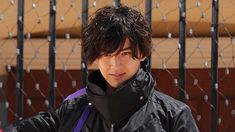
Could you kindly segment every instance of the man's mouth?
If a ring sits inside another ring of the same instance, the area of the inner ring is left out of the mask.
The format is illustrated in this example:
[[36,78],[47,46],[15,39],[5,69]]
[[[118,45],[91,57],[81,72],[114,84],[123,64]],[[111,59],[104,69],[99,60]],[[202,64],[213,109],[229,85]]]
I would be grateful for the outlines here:
[[119,80],[120,79],[126,74],[124,73],[118,73],[112,74],[113,73],[109,74],[111,76],[115,79]]

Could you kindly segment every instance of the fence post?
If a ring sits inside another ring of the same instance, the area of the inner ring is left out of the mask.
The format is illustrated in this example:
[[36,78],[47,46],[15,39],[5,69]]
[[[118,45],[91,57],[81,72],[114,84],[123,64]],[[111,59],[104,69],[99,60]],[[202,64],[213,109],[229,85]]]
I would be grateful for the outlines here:
[[[88,76],[88,71],[87,66],[86,57],[83,46],[82,48],[81,55],[81,86],[82,88],[87,86]],[[82,3],[82,32],[83,30],[87,25],[88,21],[88,0],[83,0]]]
[[50,13],[49,30],[49,34],[48,38],[49,44],[49,62],[48,66],[49,70],[49,76],[48,91],[49,109],[50,110],[54,110],[55,106],[55,82],[56,78],[55,74],[55,55],[56,49],[55,45],[56,35],[55,31],[56,13],[56,0],[50,0]]
[[179,100],[183,101],[183,102],[187,101],[185,99],[185,64],[186,66],[185,59],[185,46],[186,26],[186,1],[184,0],[180,0],[179,5],[179,41],[178,45],[179,53],[179,84]]
[[17,55],[17,69],[16,74],[17,78],[16,87],[16,112],[17,116],[16,123],[18,124],[21,119],[22,121],[23,117],[23,108],[24,104],[23,97],[23,91],[24,87],[23,82],[23,46],[24,48],[23,44],[24,24],[24,0],[19,0],[18,3],[18,12],[17,21],[18,25],[17,38],[17,47],[16,51]]
[[218,117],[217,114],[217,107],[218,99],[217,95],[218,83],[218,18],[219,10],[218,1],[220,0],[213,0],[212,5],[212,24],[211,31],[212,35],[211,40],[212,44],[211,55],[211,106],[212,104],[211,111],[211,130],[212,132],[216,132],[217,130]]
[[[146,19],[150,26],[150,28],[152,28],[151,23],[152,25],[152,0],[146,0],[145,7],[145,13]],[[151,74],[151,55],[149,55],[148,58],[148,64],[146,64],[147,68],[147,69]]]
[[113,0],[113,6],[117,7],[120,6],[120,1],[122,0]]

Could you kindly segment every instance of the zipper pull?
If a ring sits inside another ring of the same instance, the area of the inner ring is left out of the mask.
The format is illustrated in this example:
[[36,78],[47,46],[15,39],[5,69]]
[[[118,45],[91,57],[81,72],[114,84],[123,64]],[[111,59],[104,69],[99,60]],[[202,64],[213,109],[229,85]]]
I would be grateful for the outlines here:
[[114,124],[111,124],[110,132],[114,132]]

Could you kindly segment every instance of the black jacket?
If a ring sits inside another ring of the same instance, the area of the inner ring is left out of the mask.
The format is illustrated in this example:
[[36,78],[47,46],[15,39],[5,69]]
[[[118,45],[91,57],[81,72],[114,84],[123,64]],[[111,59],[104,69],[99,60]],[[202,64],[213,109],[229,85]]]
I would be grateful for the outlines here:
[[122,84],[117,90],[113,91],[107,86],[105,81],[99,71],[93,72],[89,77],[87,95],[79,97],[66,101],[54,112],[49,112],[39,113],[38,115],[22,121],[17,127],[18,132],[52,132],[56,131],[61,132],[72,132],[74,129],[79,119],[84,108],[88,103],[92,103],[92,110],[81,131],[84,132],[108,132],[112,131],[117,132],[197,132],[199,131],[192,116],[190,109],[187,105],[164,94],[159,92],[154,89],[155,83],[151,75],[143,70],[139,70],[132,78]]

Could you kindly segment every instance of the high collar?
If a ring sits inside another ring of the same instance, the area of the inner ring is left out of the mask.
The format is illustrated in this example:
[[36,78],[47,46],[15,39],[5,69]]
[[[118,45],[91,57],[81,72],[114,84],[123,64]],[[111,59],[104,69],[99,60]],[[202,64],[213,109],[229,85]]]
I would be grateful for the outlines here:
[[154,81],[149,73],[141,69],[135,74],[135,75],[121,85],[111,94],[106,94],[106,89],[107,87],[105,79],[104,79],[99,71],[96,71],[89,76],[88,86],[88,90],[87,92],[91,102],[93,105],[98,111],[100,113],[107,123],[111,124],[115,124],[119,123],[129,117],[137,110],[142,106],[143,106],[148,98],[149,95],[154,86]]

